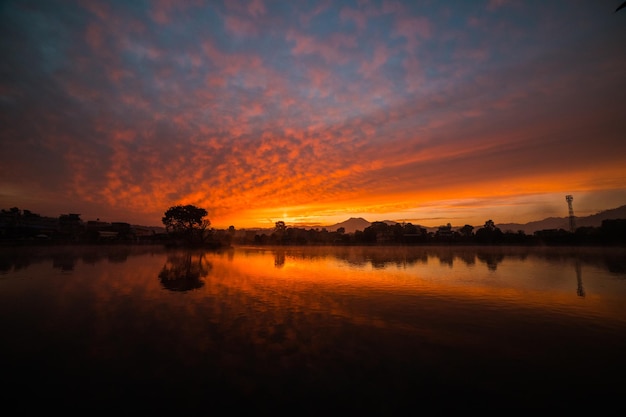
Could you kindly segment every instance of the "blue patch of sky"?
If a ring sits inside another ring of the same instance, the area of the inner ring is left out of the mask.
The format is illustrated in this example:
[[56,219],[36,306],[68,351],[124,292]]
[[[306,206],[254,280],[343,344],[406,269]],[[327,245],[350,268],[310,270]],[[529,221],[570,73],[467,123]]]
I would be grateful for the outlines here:
[[329,8],[311,18],[309,25],[305,29],[309,32],[313,32],[318,35],[323,37],[325,35],[336,33],[338,27],[340,26],[341,22],[338,8]]
[[67,66],[67,49],[72,40],[72,36],[67,25],[67,18],[48,7],[22,7],[20,3],[14,4],[9,2],[3,5],[2,14],[3,26],[7,25],[3,31],[12,30],[11,37],[7,37],[7,42],[20,45],[25,51],[36,52],[35,54],[24,54],[37,60],[36,62],[29,62],[27,66],[31,70],[35,68],[47,76]]

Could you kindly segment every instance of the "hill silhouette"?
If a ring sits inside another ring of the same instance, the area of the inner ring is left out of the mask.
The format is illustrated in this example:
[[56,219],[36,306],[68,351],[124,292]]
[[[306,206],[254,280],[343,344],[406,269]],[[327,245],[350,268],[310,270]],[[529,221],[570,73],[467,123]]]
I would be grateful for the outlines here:
[[[550,217],[542,220],[533,221],[526,223],[496,223],[495,225],[504,232],[509,231],[515,232],[522,230],[526,234],[532,234],[536,231],[551,229],[569,229],[569,217]],[[617,208],[602,211],[593,215],[581,217],[576,217],[576,227],[600,227],[603,220],[616,219],[626,219],[626,204]],[[362,231],[372,224],[360,216],[359,218],[349,218],[348,220],[325,227],[328,231],[335,231],[342,226],[346,233],[353,233],[357,230]],[[414,224],[425,228],[429,231],[437,230],[437,227]],[[483,224],[472,225],[476,229],[482,227]],[[391,225],[396,223],[392,221],[383,221]],[[452,228],[459,228],[464,225],[456,225]]]
[[[532,234],[536,231],[550,229],[569,229],[569,217],[550,217],[542,220],[529,222],[524,224],[514,223],[504,223],[495,225],[503,231],[510,230],[516,232],[520,230],[527,234]],[[626,205],[620,207],[603,211],[592,215],[581,217],[575,217],[576,227],[600,227],[603,220],[618,219],[626,219]]]
[[363,230],[371,225],[371,222],[368,221],[361,217],[357,218],[350,217],[349,219],[339,223],[326,227],[327,231],[335,231],[342,227],[345,229],[345,233],[353,233],[357,230],[363,231]]

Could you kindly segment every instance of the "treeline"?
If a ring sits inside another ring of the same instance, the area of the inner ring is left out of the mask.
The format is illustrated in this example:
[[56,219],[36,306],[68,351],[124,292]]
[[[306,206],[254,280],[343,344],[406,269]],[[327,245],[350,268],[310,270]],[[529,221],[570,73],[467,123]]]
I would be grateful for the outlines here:
[[98,219],[85,221],[76,213],[61,214],[57,217],[42,216],[29,210],[22,210],[17,207],[0,210],[0,243],[7,245],[34,244],[94,244],[98,243],[115,244],[162,244],[168,246],[200,246],[208,248],[215,248],[230,244],[233,235],[207,228],[211,222],[205,218],[206,210],[192,206],[174,206],[167,210],[162,220],[165,227],[165,233],[162,228],[135,226],[125,222],[105,222]]
[[520,230],[516,232],[500,230],[491,219],[478,229],[471,225],[455,228],[448,224],[432,232],[423,227],[409,223],[389,224],[385,222],[374,222],[364,230],[348,233],[342,228],[332,232],[324,228],[309,229],[289,226],[279,220],[271,231],[236,230],[233,225],[226,229],[209,228],[210,222],[205,218],[206,210],[192,206],[174,206],[167,210],[163,219],[166,232],[158,232],[153,228],[138,227],[122,222],[83,221],[78,214],[63,214],[56,218],[40,216],[28,210],[21,210],[16,207],[0,210],[0,242],[11,244],[25,242],[93,243],[154,243],[170,245],[190,244],[221,247],[233,244],[246,245],[523,245],[533,246],[542,245],[583,246],[626,246],[626,219],[603,220],[600,227],[579,227],[573,232],[562,229],[541,230],[529,235]]
[[325,229],[306,229],[286,226],[283,222],[277,222],[273,231],[269,233],[251,233],[243,234],[235,233],[234,243],[262,245],[532,245],[571,245],[575,246],[588,245],[626,245],[626,219],[603,220],[601,227],[581,227],[572,232],[561,229],[540,230],[529,236],[520,230],[516,232],[500,230],[490,219],[482,227],[476,228],[468,224],[455,230],[450,224],[440,227],[434,232],[429,232],[426,228],[408,223],[402,224],[398,223],[391,225],[385,222],[374,222],[362,231],[357,230],[353,233],[346,233],[342,227],[335,231],[329,231]]

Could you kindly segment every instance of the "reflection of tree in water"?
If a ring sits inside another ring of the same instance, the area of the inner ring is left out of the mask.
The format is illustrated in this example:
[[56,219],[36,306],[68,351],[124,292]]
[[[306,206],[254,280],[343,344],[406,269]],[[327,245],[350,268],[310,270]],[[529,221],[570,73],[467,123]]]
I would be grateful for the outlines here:
[[24,254],[20,255],[16,255],[12,253],[8,252],[4,253],[0,253],[0,274],[9,273],[11,270],[16,271],[27,268],[31,263],[33,257]]
[[623,253],[622,256],[607,256],[604,260],[603,265],[609,272],[617,274],[626,275],[626,257]]
[[459,260],[469,266],[474,266],[478,261],[492,271],[496,271],[499,264],[505,260],[514,260],[525,261],[532,258],[546,259],[551,262],[566,262],[575,256],[582,265],[595,265],[616,274],[626,275],[626,257],[623,249],[613,250],[606,254],[606,248],[580,248],[572,250],[571,248],[495,247],[443,247],[375,246],[371,247],[361,246],[331,247],[309,248],[305,251],[285,249],[281,248],[273,251],[275,265],[278,269],[284,265],[286,253],[293,259],[317,260],[332,257],[347,263],[352,266],[363,267],[370,265],[375,269],[383,269],[393,265],[401,268],[418,264],[428,264],[430,258],[436,258],[444,266],[454,267],[454,261]]
[[77,258],[74,254],[66,253],[59,254],[53,255],[53,268],[57,268],[63,271],[73,271],[75,267]]
[[167,256],[167,260],[158,276],[164,288],[173,291],[186,291],[198,289],[205,285],[201,278],[206,277],[213,266],[206,260],[203,252],[198,253],[190,252],[178,252]]
[[471,252],[471,253],[466,252],[462,252],[457,255],[459,259],[467,265],[470,266],[474,265],[476,261],[475,258],[475,253]]
[[109,262],[114,263],[125,263],[130,253],[131,252],[127,249],[119,249],[121,250],[112,251],[108,254],[108,258]]
[[13,264],[12,260],[7,257],[0,255],[0,274],[8,273],[13,268]]
[[577,248],[554,248],[550,251],[538,253],[539,256],[553,262],[560,261],[565,262],[574,257],[581,266],[591,265],[618,275],[626,275],[626,250],[622,248],[590,247],[581,247]]
[[439,261],[442,266],[445,265],[449,266],[451,268],[453,267],[454,261],[454,255],[451,253],[447,252],[445,253],[439,253],[438,258],[439,256]]
[[96,250],[90,250],[92,251],[87,251],[82,255],[81,259],[83,263],[91,265],[94,265],[103,259],[104,259],[104,255]]
[[347,248],[337,249],[333,254],[334,257],[355,266],[364,266],[369,264],[376,269],[383,269],[391,265],[402,267],[419,263],[427,264],[428,258],[425,250],[408,249],[404,247],[376,247],[370,248],[356,247],[354,248]]
[[274,263],[275,267],[280,268],[284,266],[285,262],[285,251],[283,250],[276,250],[274,254]]
[[478,252],[476,256],[480,261],[485,263],[489,270],[496,271],[498,264],[504,260],[505,256],[504,254],[496,253]]

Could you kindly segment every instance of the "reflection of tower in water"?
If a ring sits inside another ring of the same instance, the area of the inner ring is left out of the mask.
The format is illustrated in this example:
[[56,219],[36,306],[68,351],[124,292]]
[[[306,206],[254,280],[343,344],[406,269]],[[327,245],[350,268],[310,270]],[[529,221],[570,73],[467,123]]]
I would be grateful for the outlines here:
[[566,200],[568,204],[569,218],[569,222],[570,232],[575,232],[575,219],[572,201],[573,203],[573,196],[571,195],[566,195]]
[[582,278],[581,265],[579,260],[577,259],[575,263],[575,267],[577,278],[577,295],[581,297],[585,297],[585,291],[583,285]]
[[[577,278],[577,295],[583,297],[585,296],[585,292],[582,281],[582,274],[580,260],[576,259],[575,263],[575,267]],[[575,218],[573,208],[573,195],[566,195],[566,200],[568,204],[569,220],[569,224],[570,232],[574,233],[576,228],[575,223]]]

